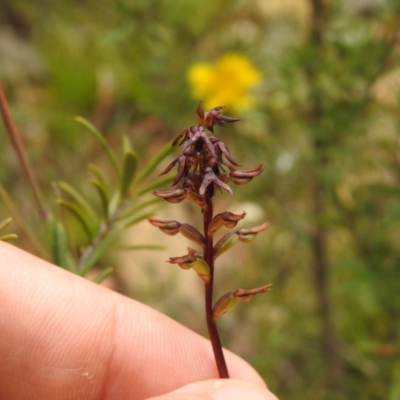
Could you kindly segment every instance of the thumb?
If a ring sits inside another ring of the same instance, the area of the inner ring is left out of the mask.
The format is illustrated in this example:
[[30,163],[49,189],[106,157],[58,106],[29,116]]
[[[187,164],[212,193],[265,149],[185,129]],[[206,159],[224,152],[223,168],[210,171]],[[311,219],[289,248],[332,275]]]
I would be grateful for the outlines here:
[[250,400],[278,400],[276,396],[271,393],[267,388],[258,386],[244,381],[229,379],[215,379],[192,383],[167,394],[149,399],[148,400],[223,400],[241,400],[245,399]]

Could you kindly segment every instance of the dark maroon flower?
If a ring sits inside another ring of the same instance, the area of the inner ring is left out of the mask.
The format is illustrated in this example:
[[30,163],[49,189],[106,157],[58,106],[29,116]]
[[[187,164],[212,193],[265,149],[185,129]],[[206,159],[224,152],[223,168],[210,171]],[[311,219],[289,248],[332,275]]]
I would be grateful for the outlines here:
[[224,189],[230,193],[232,196],[233,192],[232,189],[226,184],[218,178],[216,174],[214,173],[210,167],[206,167],[206,172],[199,190],[199,194],[203,196],[205,193],[208,186],[212,183],[219,187]]
[[226,122],[227,123],[231,123],[235,122],[240,121],[240,119],[226,116],[221,114],[218,112],[226,106],[218,106],[210,110],[211,111],[204,112],[202,106],[201,101],[196,111],[196,117],[200,126],[204,126],[204,127],[212,132],[214,125],[224,126]]

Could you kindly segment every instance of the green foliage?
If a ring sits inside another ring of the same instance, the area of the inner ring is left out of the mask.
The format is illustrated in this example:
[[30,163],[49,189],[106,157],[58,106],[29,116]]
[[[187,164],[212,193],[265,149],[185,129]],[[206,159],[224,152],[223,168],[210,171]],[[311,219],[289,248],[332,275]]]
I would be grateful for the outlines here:
[[[121,162],[107,142],[94,126],[81,117],[75,119],[88,129],[103,148],[117,177],[117,183],[111,187],[108,187],[106,177],[100,169],[93,164],[88,167],[94,176],[92,183],[99,198],[100,210],[96,209],[96,205],[87,200],[84,195],[65,182],[60,181],[55,184],[58,195],[56,201],[59,206],[73,215],[86,235],[88,244],[74,262],[67,244],[66,229],[68,222],[61,217],[62,224],[58,221],[50,221],[50,239],[52,251],[52,259],[54,263],[84,276],[99,262],[125,229],[151,216],[161,206],[153,199],[147,200],[148,189],[139,186],[139,180],[134,182],[137,170],[138,156],[133,150],[128,138],[124,138]],[[108,266],[94,280],[98,282],[105,278],[113,271]],[[142,174],[150,175],[158,164],[152,160]],[[168,155],[167,151],[163,151],[155,156],[156,160],[162,159]],[[160,179],[150,183],[151,187],[157,187],[166,180]]]
[[15,234],[1,234],[1,231],[5,230],[7,227],[12,221],[11,217],[6,219],[0,222],[0,240],[3,241],[8,241],[13,240],[17,238],[17,235]]

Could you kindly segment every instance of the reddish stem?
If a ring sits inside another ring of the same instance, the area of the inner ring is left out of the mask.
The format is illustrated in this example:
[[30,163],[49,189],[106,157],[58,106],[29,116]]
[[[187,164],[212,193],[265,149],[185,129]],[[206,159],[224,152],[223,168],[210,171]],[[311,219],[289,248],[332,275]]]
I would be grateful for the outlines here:
[[208,233],[208,228],[213,216],[213,205],[212,200],[207,194],[206,197],[207,206],[203,210],[203,214],[204,232],[205,240],[204,259],[210,267],[210,278],[205,284],[205,308],[207,327],[214,354],[215,359],[220,379],[221,378],[229,378],[229,374],[223,352],[221,343],[217,329],[216,322],[213,317],[213,292],[214,270],[213,235]]
[[0,112],[8,135],[11,143],[15,151],[26,179],[31,188],[38,213],[42,219],[46,219],[47,213],[43,203],[41,192],[35,175],[26,155],[22,139],[12,117],[4,91],[0,83]]

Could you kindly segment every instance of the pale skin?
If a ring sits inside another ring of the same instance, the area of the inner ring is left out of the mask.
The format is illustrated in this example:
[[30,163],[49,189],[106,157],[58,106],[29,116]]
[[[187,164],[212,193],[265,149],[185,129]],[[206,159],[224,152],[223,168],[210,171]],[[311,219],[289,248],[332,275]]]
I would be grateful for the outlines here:
[[0,398],[11,400],[31,399],[52,400],[137,400],[142,399],[173,400],[194,399],[233,400],[237,399],[256,400],[278,400],[268,390],[259,375],[243,360],[229,351],[224,351],[232,380],[218,380],[210,343],[205,339],[162,314],[140,303],[65,271],[8,244],[0,243]]

